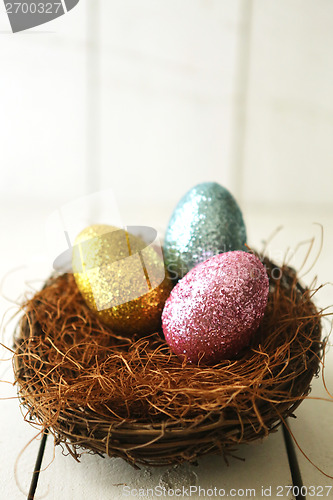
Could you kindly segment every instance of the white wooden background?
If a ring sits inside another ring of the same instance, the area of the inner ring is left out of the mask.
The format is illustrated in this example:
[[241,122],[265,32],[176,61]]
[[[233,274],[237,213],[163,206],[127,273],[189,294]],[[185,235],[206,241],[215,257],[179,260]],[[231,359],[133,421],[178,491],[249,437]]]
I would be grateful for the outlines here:
[[[0,299],[1,317],[11,305],[3,296],[16,300],[25,288],[24,282],[47,276],[51,262],[45,258],[44,222],[51,212],[76,198],[101,189],[113,189],[125,222],[151,225],[163,230],[178,198],[197,182],[214,179],[234,191],[241,204],[247,224],[250,243],[257,247],[281,224],[285,227],[270,245],[273,258],[282,258],[286,248],[315,235],[318,249],[319,231],[316,222],[324,226],[324,248],[313,269],[303,280],[309,284],[316,273],[320,283],[333,281],[331,258],[333,251],[332,201],[333,117],[333,4],[328,0],[141,0],[81,0],[78,6],[65,16],[30,32],[11,35],[4,10],[0,5],[0,112],[1,142],[0,214],[2,295]],[[283,438],[279,432],[262,443],[240,450],[245,462],[233,461],[228,469],[221,458],[204,458],[197,467],[133,470],[121,460],[84,456],[80,465],[56,450],[55,459],[41,475],[38,498],[57,499],[122,498],[122,482],[134,487],[174,486],[196,484],[203,487],[256,488],[260,498],[261,486],[272,487],[272,499],[277,485],[292,484]],[[21,499],[27,492],[39,443],[32,443],[18,460],[14,479],[15,462],[21,451],[36,432],[25,423],[15,399],[0,402],[0,498]],[[301,405],[292,428],[300,445],[315,464],[333,476],[333,404],[310,399]],[[299,454],[304,485],[333,485]],[[333,305],[331,284],[318,294],[318,306]],[[11,362],[0,362],[0,379],[11,381]],[[333,393],[332,351],[327,356],[327,384]],[[15,397],[15,389],[0,383],[1,398]],[[311,396],[324,396],[321,380],[316,380]],[[53,449],[49,438],[44,465],[51,463]],[[9,324],[2,336],[9,345],[14,324]],[[303,258],[300,252],[292,262],[298,266]]]

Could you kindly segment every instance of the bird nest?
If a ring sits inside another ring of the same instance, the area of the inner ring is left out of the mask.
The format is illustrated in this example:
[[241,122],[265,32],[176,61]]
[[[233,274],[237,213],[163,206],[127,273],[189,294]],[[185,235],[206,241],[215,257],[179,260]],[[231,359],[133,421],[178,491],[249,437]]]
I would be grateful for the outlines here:
[[317,311],[312,301],[313,292],[300,286],[295,270],[286,266],[279,268],[267,259],[263,258],[270,280],[270,290],[266,312],[251,346],[235,360],[225,360],[214,366],[203,366],[182,362],[171,352],[160,331],[144,338],[120,336],[98,321],[83,300],[71,273],[51,277],[42,290],[26,303],[16,336],[14,367],[21,403],[27,410],[26,419],[50,431],[54,435],[56,444],[63,443],[74,457],[78,458],[83,448],[99,454],[121,457],[133,464],[164,465],[196,460],[201,455],[217,452],[231,454],[240,443],[248,443],[266,436],[277,428],[282,421],[292,414],[309,392],[312,378],[318,372],[322,353],[321,330],[321,313]]

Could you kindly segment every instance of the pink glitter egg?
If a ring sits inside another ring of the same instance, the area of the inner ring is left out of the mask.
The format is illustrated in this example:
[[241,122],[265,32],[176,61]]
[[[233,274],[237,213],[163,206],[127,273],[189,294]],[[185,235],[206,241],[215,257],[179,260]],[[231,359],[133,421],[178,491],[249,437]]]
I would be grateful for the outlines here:
[[165,304],[162,316],[162,325],[165,338],[172,351],[181,358],[197,364],[200,359],[200,364],[215,364],[222,360],[235,358],[242,349],[248,346],[263,317],[267,303],[269,288],[269,281],[265,267],[255,255],[242,251],[232,251],[217,255],[198,265],[185,275],[173,289]]

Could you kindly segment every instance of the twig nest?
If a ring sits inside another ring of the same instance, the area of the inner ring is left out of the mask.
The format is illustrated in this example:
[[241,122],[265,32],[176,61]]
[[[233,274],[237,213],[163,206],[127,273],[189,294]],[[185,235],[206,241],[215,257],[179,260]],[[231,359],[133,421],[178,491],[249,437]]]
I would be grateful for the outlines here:
[[199,456],[214,452],[231,453],[237,444],[250,442],[268,435],[287,417],[293,413],[309,391],[312,378],[318,371],[322,346],[320,321],[321,315],[313,305],[310,292],[299,285],[294,271],[284,265],[280,273],[272,272],[276,267],[265,258],[264,262],[270,279],[270,288],[266,310],[257,332],[245,354],[237,360],[224,360],[213,366],[204,366],[182,362],[172,353],[159,331],[145,338],[121,336],[103,324],[89,308],[83,299],[71,274],[54,277],[24,306],[25,314],[18,328],[14,361],[16,379],[22,404],[27,408],[30,420],[44,428],[49,428],[56,438],[56,443],[64,443],[76,459],[83,447],[97,453],[122,457],[134,464],[141,463],[156,465],[193,461]]

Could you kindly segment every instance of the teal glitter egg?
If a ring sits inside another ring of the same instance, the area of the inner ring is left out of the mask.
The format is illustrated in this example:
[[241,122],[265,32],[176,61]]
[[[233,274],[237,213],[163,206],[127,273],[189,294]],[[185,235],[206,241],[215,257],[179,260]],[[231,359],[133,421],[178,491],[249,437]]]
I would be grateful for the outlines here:
[[187,272],[198,264],[220,253],[237,250],[246,250],[245,244],[246,240],[246,230],[241,211],[235,199],[229,191],[215,182],[208,182],[197,185],[193,188],[180,200],[171,217],[166,232],[164,246],[164,252],[165,262],[170,274],[174,280],[181,279]]

